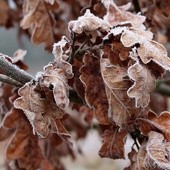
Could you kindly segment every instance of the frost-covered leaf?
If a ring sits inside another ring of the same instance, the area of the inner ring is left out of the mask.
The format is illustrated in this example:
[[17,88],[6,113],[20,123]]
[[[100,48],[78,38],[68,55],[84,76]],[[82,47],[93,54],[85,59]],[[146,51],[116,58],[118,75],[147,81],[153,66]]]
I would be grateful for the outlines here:
[[152,130],[158,131],[162,133],[163,135],[164,133],[164,135],[169,142],[170,140],[170,113],[168,112],[164,112],[166,111],[162,112],[158,117],[155,113],[154,114],[151,110],[148,114],[148,118],[146,119],[142,118],[141,127],[142,133],[144,133],[146,135]]
[[153,76],[149,69],[148,69],[143,65],[142,65],[138,62],[135,63],[135,64],[129,67],[128,72],[129,77],[134,81],[134,84],[128,89],[127,93],[129,97],[134,98],[135,98],[136,106],[136,107],[140,107],[140,106],[144,108],[147,107],[150,101],[150,94],[154,91],[155,87],[155,76]]
[[148,141],[146,145],[146,149],[147,153],[145,157],[145,162],[144,160],[145,167],[147,167],[149,169],[166,170],[170,170],[170,160],[169,156],[170,152],[170,142],[166,142],[164,139],[164,137],[161,133],[157,133],[157,132],[152,131],[150,132],[149,133],[149,137]]
[[102,136],[103,140],[103,143],[99,151],[99,155],[100,157],[104,157],[114,159],[122,159],[126,158],[124,156],[124,150],[125,140],[126,142],[125,138],[127,134],[126,132],[120,132],[119,133],[118,128],[116,128],[112,131],[110,130],[106,130]]
[[134,100],[128,97],[127,95],[127,91],[129,87],[129,80],[124,78],[127,76],[127,72],[125,68],[119,66],[115,66],[111,64],[109,59],[102,59],[101,62],[101,71],[105,86],[108,102],[109,104],[108,115],[111,120],[121,127],[125,125],[131,117],[132,116],[133,117],[135,113],[137,116],[138,110],[135,106]]
[[110,26],[107,22],[103,20],[98,17],[97,17],[90,12],[90,10],[86,10],[85,14],[77,19],[78,20],[72,21],[69,22],[69,27],[68,25],[69,30],[71,30],[78,34],[81,34],[83,32],[91,32],[96,30],[100,28],[104,31],[109,31]]
[[148,41],[152,40],[153,36],[153,33],[149,32],[151,31],[147,31],[131,27],[132,28],[126,29],[124,30],[121,36],[121,40],[122,44],[126,47],[130,47],[138,43],[141,44],[146,42],[147,41]]
[[110,124],[109,120],[108,119],[107,112],[108,108],[108,104],[104,88],[104,86],[100,71],[100,66],[99,59],[95,56],[92,54],[86,53],[83,59],[83,61],[84,65],[82,66],[80,70],[81,74],[80,78],[81,82],[85,85],[85,99],[88,106],[93,108],[95,112],[96,119],[102,124]]
[[125,47],[131,47],[136,44],[140,44],[141,45],[137,48],[137,52],[140,58],[144,64],[147,64],[152,61],[154,62],[166,70],[170,69],[170,60],[167,55],[167,51],[164,46],[155,41],[152,40],[153,36],[153,34],[149,31],[145,31],[134,28],[129,28],[129,29],[124,31],[121,36],[121,41]]
[[[19,88],[18,94],[22,97],[17,98],[14,103],[14,107],[23,110],[25,114],[33,128],[33,132],[38,134],[41,137],[46,137],[49,133],[50,118],[51,119],[56,118],[60,118],[63,116],[63,112],[54,104],[53,104],[52,100],[48,99],[49,101],[46,100],[40,96],[41,94],[34,90],[35,88],[35,86],[30,84],[31,83],[26,83],[20,90]],[[50,104],[48,103],[51,102]]]
[[59,68],[55,68],[51,63],[44,68],[45,70],[44,74],[43,75],[43,82],[45,86],[50,87],[51,84],[53,87],[53,95],[56,103],[58,107],[63,108],[69,107],[68,106],[69,104],[68,91],[65,77],[62,74],[62,72],[63,70]]
[[133,150],[132,148],[132,150],[128,155],[129,158],[131,162],[130,166],[125,168],[124,170],[140,170],[138,169],[143,170],[147,170],[147,169],[144,164],[145,157],[146,153],[146,145],[144,142],[140,147],[137,153],[134,148]]
[[25,1],[24,2],[23,8],[24,14],[24,16],[20,24],[23,29],[29,29],[29,30],[31,34],[31,39],[33,43],[37,45],[41,43],[45,43],[45,45],[46,49],[50,50],[54,42],[53,31],[53,27],[49,13],[43,1],[41,0],[37,0],[35,1],[31,0],[27,0]]
[[148,42],[141,44],[139,48],[137,49],[139,57],[141,58],[142,62],[146,64],[150,62],[151,61],[153,61],[159,65],[166,70],[169,70],[170,68],[170,58],[168,57],[166,48],[162,45],[155,41],[151,41],[149,42]]
[[55,62],[56,67],[58,67],[63,70],[63,72],[67,78],[71,78],[73,77],[72,66],[71,64],[66,61],[69,57],[70,50],[69,43],[70,43],[68,39],[64,36],[63,36],[61,40],[57,43],[56,42],[53,46],[53,54],[55,58],[56,59],[54,59],[56,63]]
[[109,22],[112,26],[116,26],[119,25],[124,22],[125,23],[130,23],[133,27],[140,28],[144,28],[144,26],[143,24],[146,18],[145,16],[137,15],[127,11],[130,8],[131,4],[129,3],[123,6],[118,7],[114,2],[113,0],[102,0],[102,2],[106,8],[107,10],[107,12],[105,16],[104,15],[104,20]]

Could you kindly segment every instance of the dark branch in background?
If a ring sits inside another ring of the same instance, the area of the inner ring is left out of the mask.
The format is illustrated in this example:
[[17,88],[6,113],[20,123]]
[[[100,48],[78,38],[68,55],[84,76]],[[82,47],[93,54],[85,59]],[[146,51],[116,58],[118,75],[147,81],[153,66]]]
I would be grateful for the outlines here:
[[0,82],[3,82],[17,87],[21,87],[24,85],[19,82],[13,79],[2,74],[0,74]]
[[163,95],[170,96],[170,85],[165,84],[165,83],[160,80],[160,81],[159,83],[159,79],[156,85],[156,91],[161,94]]
[[33,76],[23,70],[22,70],[8,61],[3,57],[5,55],[1,54],[0,55],[0,71],[5,75],[13,79],[22,84],[26,84],[24,83],[31,81],[32,79],[36,79]]
[[137,0],[132,0],[132,2],[134,6],[134,8],[136,13],[141,12],[140,5],[139,6],[139,1]]

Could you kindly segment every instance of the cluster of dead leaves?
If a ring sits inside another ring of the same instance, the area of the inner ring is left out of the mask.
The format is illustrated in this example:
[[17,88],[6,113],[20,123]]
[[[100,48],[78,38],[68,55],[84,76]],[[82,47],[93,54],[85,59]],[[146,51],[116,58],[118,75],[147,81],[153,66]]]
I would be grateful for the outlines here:
[[[1,83],[0,102],[2,124],[0,128],[0,141],[9,140],[6,152],[7,159],[13,160],[17,168],[32,169],[64,169],[61,159],[62,156],[71,155],[73,159],[75,156],[70,139],[72,131],[76,140],[85,136],[94,118],[99,122],[101,130],[103,142],[99,152],[99,156],[115,159],[125,159],[125,154],[124,147],[128,134],[133,138],[134,144],[131,151],[128,155],[131,162],[130,166],[124,169],[161,169],[170,169],[169,148],[170,137],[169,124],[170,112],[164,112],[160,113],[155,105],[157,101],[150,96],[154,92],[156,85],[156,80],[164,75],[165,71],[170,69],[170,60],[167,55],[167,52],[164,46],[154,40],[153,33],[146,29],[146,17],[142,15],[129,12],[131,5],[130,3],[118,7],[112,0],[90,0],[89,5],[84,1],[36,0],[26,0],[22,2],[15,0],[16,8],[14,11],[18,11],[23,14],[18,20],[22,29],[27,29],[32,41],[34,44],[45,43],[46,49],[51,50],[53,44],[53,49],[54,61],[45,66],[43,72],[38,73],[35,79],[23,85],[20,89]],[[3,12],[0,11],[0,25],[7,26],[11,18],[10,9],[8,2],[4,0],[0,2]],[[25,70],[24,64],[20,60],[24,54],[19,50],[11,62]],[[66,22],[77,17],[79,18],[68,23],[68,31],[66,34]],[[70,40],[63,36],[61,37],[62,32],[66,35],[70,34]],[[85,13],[78,17],[82,6],[86,7],[81,11]],[[70,7],[78,2],[74,10]],[[152,112],[150,108],[155,109],[157,113]],[[62,39],[57,43],[53,43],[60,38]],[[69,7],[67,12],[64,10]]]

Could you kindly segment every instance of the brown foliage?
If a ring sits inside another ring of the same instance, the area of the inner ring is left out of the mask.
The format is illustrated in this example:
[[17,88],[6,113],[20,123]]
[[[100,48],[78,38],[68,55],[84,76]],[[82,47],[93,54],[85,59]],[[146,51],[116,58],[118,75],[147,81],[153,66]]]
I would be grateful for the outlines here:
[[[155,93],[155,88],[159,88],[158,78],[162,78],[166,70],[170,70],[170,61],[167,51],[163,45],[159,43],[160,40],[158,35],[168,35],[170,22],[165,23],[162,17],[169,17],[170,2],[157,0],[150,2],[143,0],[138,3],[138,1],[133,1],[133,5],[130,3],[125,4],[126,0],[118,2],[123,6],[116,6],[117,1],[107,0],[91,0],[87,1],[73,0],[69,1],[63,0],[26,0],[22,1],[14,0],[15,9],[5,0],[0,0],[0,25],[8,28],[18,24],[19,28],[19,33],[27,35],[35,45],[44,43],[46,50],[53,53],[54,57],[54,61],[45,66],[43,71],[38,73],[33,80],[22,82],[14,76],[8,75],[10,79],[13,79],[19,83],[20,88],[11,86],[4,83],[0,83],[0,110],[1,116],[0,137],[0,141],[7,141],[6,153],[6,158],[13,163],[15,169],[38,170],[36,169],[49,170],[64,170],[65,168],[60,158],[68,155],[75,159],[76,155],[71,144],[81,138],[85,138],[88,131],[91,127],[103,130],[101,135],[102,139],[102,145],[99,151],[99,156],[114,159],[125,159],[126,154],[124,150],[127,136],[130,135],[134,142],[132,149],[128,155],[131,163],[126,169],[136,170],[140,169],[144,170],[161,169],[169,170],[170,133],[169,128],[170,114],[168,111],[164,111],[167,107],[166,98]],[[17,50],[12,58],[0,53],[1,58],[6,63],[12,63],[14,66],[26,71],[27,67],[22,60],[27,51],[21,50]],[[6,75],[1,66],[0,73],[0,77]],[[160,81],[169,86],[167,79]],[[141,11],[141,14],[135,14],[134,11]],[[81,153],[81,147],[76,149]],[[154,35],[150,30],[155,30]],[[151,110],[152,108],[156,113]]]

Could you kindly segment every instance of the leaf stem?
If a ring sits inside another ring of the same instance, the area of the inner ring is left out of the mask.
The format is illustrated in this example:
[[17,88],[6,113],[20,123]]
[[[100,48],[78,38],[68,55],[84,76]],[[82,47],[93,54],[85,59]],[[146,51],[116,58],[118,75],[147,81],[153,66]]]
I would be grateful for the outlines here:
[[30,80],[34,79],[34,77],[28,73],[14,65],[4,58],[4,55],[0,53],[0,69],[4,75],[5,75],[17,81],[18,82],[22,83],[20,84],[25,84],[25,83],[30,81]]

